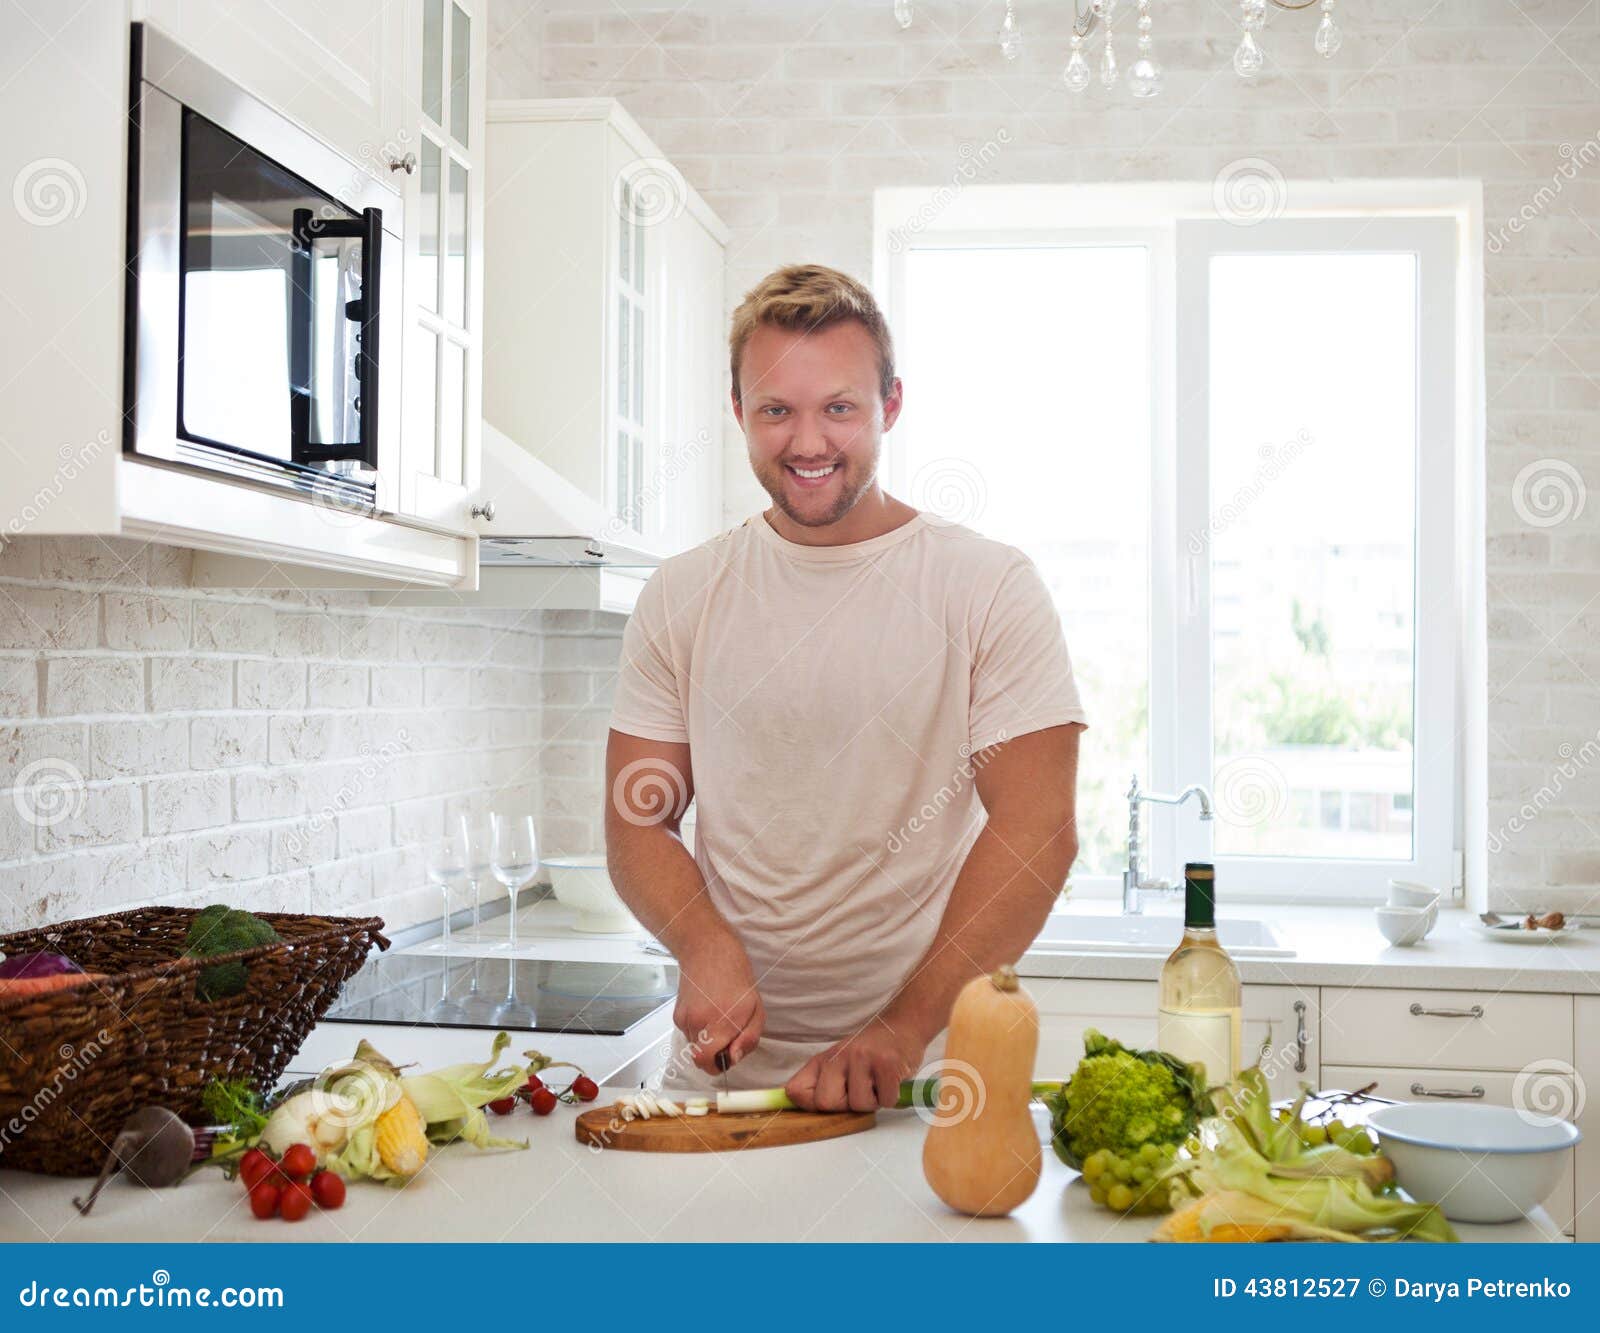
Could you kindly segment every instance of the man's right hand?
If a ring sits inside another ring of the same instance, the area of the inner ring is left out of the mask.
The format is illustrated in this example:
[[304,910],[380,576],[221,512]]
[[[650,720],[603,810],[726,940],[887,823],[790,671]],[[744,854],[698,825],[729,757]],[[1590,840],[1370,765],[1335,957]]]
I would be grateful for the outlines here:
[[[736,1064],[757,1045],[764,1026],[764,1010],[749,961],[741,942],[728,930],[722,930],[679,953],[679,986],[674,1015],[675,1026],[684,1034],[695,1065],[709,1075]],[[725,1050],[729,1053],[726,1067],[718,1065],[717,1056]]]

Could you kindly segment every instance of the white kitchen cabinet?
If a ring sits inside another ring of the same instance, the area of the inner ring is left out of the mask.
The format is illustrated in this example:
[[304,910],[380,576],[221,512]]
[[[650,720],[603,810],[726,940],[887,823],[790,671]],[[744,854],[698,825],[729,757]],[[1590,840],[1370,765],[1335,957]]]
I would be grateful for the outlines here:
[[726,379],[723,363],[723,225],[618,103],[607,98],[496,102],[489,108],[488,195],[485,241],[483,418],[605,507],[610,531],[595,536],[670,556],[720,529],[720,440]]
[[1574,1153],[1575,1187],[1575,1239],[1580,1242],[1600,1242],[1600,996],[1577,996],[1574,1002],[1575,1036],[1574,1080],[1576,1121],[1584,1136]]
[[389,179],[391,163],[413,148],[407,141],[408,121],[401,96],[408,7],[379,0],[275,0],[271,3],[196,3],[192,0],[136,0],[134,18],[147,18],[207,62],[350,157],[353,167]]
[[[1083,1033],[1092,1027],[1130,1047],[1149,1048],[1156,1046],[1158,985],[1155,981],[1028,979],[1024,981],[1040,1012],[1040,1044],[1034,1072],[1039,1079],[1068,1078],[1083,1055]],[[1285,985],[1251,985],[1244,987],[1243,1056],[1248,1061],[1260,1063],[1275,1097],[1294,1096],[1302,1082],[1319,1087],[1323,1075],[1319,1067],[1317,990]]]
[[484,0],[407,0],[404,97],[408,129],[403,179],[406,217],[405,270],[405,368],[399,509],[410,516],[464,529],[470,528],[468,498],[479,482],[484,205],[486,25]]

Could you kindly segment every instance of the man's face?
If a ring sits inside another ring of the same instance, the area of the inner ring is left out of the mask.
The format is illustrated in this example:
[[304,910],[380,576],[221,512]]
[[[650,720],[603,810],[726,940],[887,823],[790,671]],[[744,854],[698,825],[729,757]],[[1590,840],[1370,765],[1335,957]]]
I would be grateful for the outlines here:
[[875,484],[882,433],[892,425],[899,412],[901,394],[898,380],[887,403],[880,394],[877,349],[862,324],[847,320],[809,335],[760,325],[749,339],[741,361],[742,401],[735,399],[735,414],[746,435],[749,456],[756,478],[785,516],[805,527],[823,527],[841,520]]

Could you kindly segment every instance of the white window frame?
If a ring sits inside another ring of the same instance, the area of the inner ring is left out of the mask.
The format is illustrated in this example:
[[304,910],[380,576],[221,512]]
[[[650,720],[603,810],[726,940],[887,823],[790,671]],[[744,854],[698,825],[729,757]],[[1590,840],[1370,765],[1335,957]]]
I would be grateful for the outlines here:
[[[1246,227],[1217,219],[1210,185],[974,186],[961,191],[879,190],[875,199],[875,285],[892,327],[901,327],[909,250],[978,246],[1144,245],[1150,261],[1152,412],[1150,599],[1150,772],[1138,775],[1146,789],[1170,791],[1197,780],[1212,785],[1210,684],[1205,709],[1180,708],[1181,679],[1211,681],[1209,561],[1184,552],[1180,534],[1205,529],[1211,508],[1207,473],[1209,261],[1216,254],[1344,251],[1407,252],[1418,256],[1417,548],[1414,641],[1412,857],[1404,860],[1242,857],[1217,859],[1231,898],[1307,902],[1379,901],[1390,877],[1419,880],[1443,889],[1461,884],[1459,846],[1473,846],[1484,818],[1472,815],[1483,781],[1487,742],[1471,702],[1486,685],[1486,654],[1482,646],[1482,542],[1481,299],[1473,296],[1482,191],[1467,182],[1294,183],[1284,191],[1302,207]],[[1167,807],[1144,807],[1145,873],[1169,877],[1186,859],[1212,859],[1213,826],[1199,820],[1191,803],[1175,815]],[[910,481],[907,440],[890,433],[883,458],[886,484],[904,494]],[[1075,897],[1120,895],[1118,877],[1074,875]],[[1063,216],[1082,221],[1068,229],[1051,223]]]

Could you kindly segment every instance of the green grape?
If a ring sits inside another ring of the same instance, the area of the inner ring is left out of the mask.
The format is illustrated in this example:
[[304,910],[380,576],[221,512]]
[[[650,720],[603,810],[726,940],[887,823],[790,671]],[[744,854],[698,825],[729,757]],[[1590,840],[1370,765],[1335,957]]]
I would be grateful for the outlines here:
[[1141,1162],[1133,1168],[1132,1177],[1133,1182],[1142,1185],[1149,1185],[1153,1179],[1153,1173],[1149,1165]]
[[1083,1164],[1082,1171],[1084,1178],[1092,1184],[1100,1179],[1105,1169],[1105,1162],[1100,1153],[1096,1152],[1086,1159]]
[[1090,1196],[1093,1203],[1100,1206],[1105,1206],[1107,1202],[1107,1192],[1098,1185],[1093,1185],[1090,1190]]
[[1160,1145],[1151,1142],[1147,1142],[1140,1147],[1139,1157],[1143,1162],[1152,1164],[1160,1160],[1162,1150]]
[[1117,1181],[1123,1183],[1129,1182],[1132,1178],[1133,1167],[1126,1159],[1118,1157],[1113,1160],[1111,1167]]
[[1107,1203],[1113,1210],[1124,1212],[1131,1208],[1134,1198],[1132,1190],[1125,1184],[1119,1183],[1111,1188],[1107,1194]]
[[1327,1143],[1329,1139],[1329,1132],[1325,1127],[1318,1125],[1306,1125],[1300,1131],[1300,1136],[1303,1142],[1310,1146],[1314,1146]]

